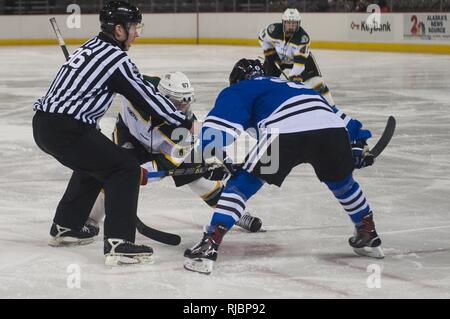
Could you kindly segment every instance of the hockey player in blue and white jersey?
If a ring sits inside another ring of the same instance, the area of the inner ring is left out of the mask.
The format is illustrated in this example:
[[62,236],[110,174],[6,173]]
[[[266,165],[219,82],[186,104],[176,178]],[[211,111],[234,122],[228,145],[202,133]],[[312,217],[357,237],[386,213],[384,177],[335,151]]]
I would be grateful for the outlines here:
[[[192,248],[186,250],[184,267],[188,270],[209,274],[217,257],[217,252],[224,235],[229,231],[245,210],[246,203],[266,182],[280,187],[292,168],[302,163],[308,163],[312,165],[319,180],[325,183],[348,214],[355,227],[355,234],[349,238],[349,244],[357,254],[377,258],[384,258],[380,240],[375,229],[372,211],[359,185],[352,176],[353,169],[373,165],[373,157],[368,153],[363,151],[366,139],[370,137],[370,131],[362,130],[359,122],[350,118],[329,105],[324,98],[313,90],[300,83],[288,82],[275,78],[265,77],[261,63],[257,60],[240,59],[235,65],[230,75],[230,87],[224,89],[217,98],[214,107],[209,113],[202,126],[202,150],[204,158],[214,155],[224,154],[223,163],[232,172],[232,176],[228,181],[217,205],[209,225],[205,227],[203,239]],[[243,166],[236,170],[223,150],[225,146],[231,144],[242,131],[252,130],[257,133],[258,143],[248,155]]]
[[[113,141],[138,161],[147,172],[154,172],[160,170],[169,170],[184,167],[189,167],[189,163],[185,163],[185,158],[191,150],[193,144],[192,137],[185,129],[159,121],[144,120],[134,105],[127,98],[123,97],[113,134]],[[178,71],[164,74],[161,78],[157,77],[144,76],[145,80],[150,83],[180,111],[186,114],[188,118],[196,119],[192,109],[192,104],[195,99],[194,89],[189,78],[183,73]],[[204,174],[195,174],[179,176],[171,176],[176,187],[187,186],[207,204],[214,209],[224,188],[223,178],[227,176],[219,167]],[[101,191],[88,218],[88,224],[98,229],[105,215],[104,196]],[[262,222],[258,217],[252,216],[249,212],[245,212],[236,225],[250,232],[256,232],[261,230]],[[156,182],[161,178],[154,178],[149,182]]]

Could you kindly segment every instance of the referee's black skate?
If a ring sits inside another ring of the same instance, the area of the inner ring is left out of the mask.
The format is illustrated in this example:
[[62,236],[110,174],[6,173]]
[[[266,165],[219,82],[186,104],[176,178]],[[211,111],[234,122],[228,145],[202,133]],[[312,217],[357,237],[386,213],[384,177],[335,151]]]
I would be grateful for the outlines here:
[[357,255],[372,257],[375,258],[384,258],[384,253],[381,247],[381,240],[378,235],[375,229],[375,225],[373,221],[373,216],[372,211],[370,214],[364,217],[362,221],[362,225],[355,227],[355,235],[349,238],[349,243]]
[[265,232],[265,229],[262,228],[262,221],[260,218],[253,216],[248,212],[246,211],[236,223],[235,225],[240,227],[250,232]]
[[187,270],[201,273],[209,275],[213,269],[213,265],[217,258],[218,249],[223,237],[228,229],[221,225],[217,225],[215,229],[212,233],[205,231],[202,240],[190,249],[186,249],[184,253],[185,260],[184,264],[184,268]]
[[85,226],[90,226],[92,229],[96,234],[97,235],[99,234],[100,230],[99,224],[93,219],[90,216],[86,222]]
[[106,238],[104,240],[104,245],[105,265],[110,266],[116,266],[138,264],[148,264],[153,263],[152,254],[153,256],[153,250],[150,246],[144,245],[139,245],[122,239]]
[[50,232],[51,237],[49,243],[49,245],[54,247],[65,246],[85,245],[94,242],[94,237],[98,235],[99,230],[97,227],[87,224],[78,230],[72,229],[58,225],[53,222]]

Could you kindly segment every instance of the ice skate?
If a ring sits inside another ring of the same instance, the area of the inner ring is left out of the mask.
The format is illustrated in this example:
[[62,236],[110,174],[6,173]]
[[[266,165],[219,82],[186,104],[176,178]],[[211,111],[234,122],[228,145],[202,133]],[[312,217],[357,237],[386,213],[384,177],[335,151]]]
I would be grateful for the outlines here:
[[201,241],[191,248],[186,250],[184,254],[185,260],[184,265],[184,269],[205,274],[209,274],[212,272],[214,263],[217,259],[217,255],[219,246],[223,236],[227,231],[227,229],[221,225],[217,225],[213,232],[209,232],[205,229],[204,235]]
[[357,255],[366,256],[379,259],[384,258],[384,253],[381,247],[381,240],[376,232],[375,227],[373,220],[373,214],[371,213],[364,217],[362,225],[355,228],[355,235],[349,238],[349,243]]
[[262,227],[262,221],[260,218],[253,216],[248,212],[245,212],[241,217],[236,223],[235,225],[240,227],[250,232],[263,232],[267,231]]
[[135,264],[149,264],[153,263],[153,250],[150,246],[144,245],[140,245],[121,239],[105,238],[104,247],[105,265],[110,266],[132,265]]
[[60,226],[54,223],[53,222],[50,232],[51,237],[48,245],[55,247],[64,246],[68,246],[85,245],[94,242],[94,237],[98,235],[99,230],[97,227],[87,224],[79,230],[72,229]]

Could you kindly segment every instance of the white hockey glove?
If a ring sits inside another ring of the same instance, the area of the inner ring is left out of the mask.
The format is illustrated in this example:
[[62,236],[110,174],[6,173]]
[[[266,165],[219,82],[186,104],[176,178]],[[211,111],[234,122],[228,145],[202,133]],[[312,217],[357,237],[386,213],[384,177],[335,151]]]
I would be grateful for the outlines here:
[[230,175],[233,175],[236,171],[232,159],[225,154],[223,161],[219,160],[216,156],[205,160],[205,165],[209,168],[207,173],[204,174],[204,177],[211,180],[222,180],[226,178]]

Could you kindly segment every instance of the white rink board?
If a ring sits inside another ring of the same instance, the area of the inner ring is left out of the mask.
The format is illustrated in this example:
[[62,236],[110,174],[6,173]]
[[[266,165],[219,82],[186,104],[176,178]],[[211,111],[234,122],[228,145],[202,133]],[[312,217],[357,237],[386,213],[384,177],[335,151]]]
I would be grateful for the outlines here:
[[[64,58],[57,46],[37,47],[0,47],[0,223],[0,298],[350,298],[450,298],[450,292],[450,162],[450,105],[449,86],[450,57],[442,55],[436,64],[436,56],[371,52],[313,51],[337,103],[346,113],[359,119],[378,137],[389,114],[395,115],[398,122],[397,132],[391,143],[373,167],[354,173],[374,211],[376,223],[385,247],[386,258],[380,261],[356,256],[346,242],[353,230],[348,218],[326,187],[318,182],[309,166],[296,167],[281,189],[267,186],[248,203],[252,213],[261,217],[268,232],[263,234],[250,234],[235,230],[228,234],[221,248],[216,268],[210,277],[183,270],[183,251],[201,238],[202,225],[209,222],[211,211],[187,188],[175,189],[170,179],[141,189],[138,215],[152,227],[181,234],[182,242],[178,247],[165,246],[139,236],[136,241],[151,244],[155,251],[154,265],[108,269],[103,264],[101,238],[89,246],[57,249],[47,246],[48,234],[55,208],[66,187],[70,171],[38,149],[33,140],[31,130],[32,102],[45,93]],[[203,119],[220,89],[226,85],[229,72],[234,62],[243,56],[252,57],[262,54],[257,47],[140,45],[133,47],[130,55],[144,74],[158,74],[172,70],[183,70],[191,79],[198,95],[194,110]],[[67,288],[68,266],[79,265],[81,272],[81,288]],[[117,100],[101,122],[104,134],[110,134],[118,108]],[[381,269],[381,288],[368,288],[369,266]]]
[[[281,13],[202,13],[198,15],[191,13],[183,13],[179,14],[143,14],[143,21],[145,25],[142,37],[152,39],[220,39],[256,40],[260,30],[270,24],[281,20]],[[412,25],[409,20],[414,13],[396,13],[382,14],[379,19],[382,24],[387,23],[388,28],[382,32],[359,31],[351,27],[352,23],[361,25],[370,15],[363,13],[302,13],[302,25],[311,37],[312,41],[350,42],[416,44],[439,44],[450,45],[450,28],[446,27],[447,33],[447,38],[426,40],[419,38],[411,37],[405,38],[403,34],[408,33]],[[25,40],[54,39],[54,33],[48,21],[53,15],[29,15],[25,16],[1,16],[0,23],[0,40],[16,39]],[[86,39],[99,32],[100,26],[98,15],[90,14],[82,14],[79,19],[80,23],[79,27],[72,27],[74,19],[67,15],[55,15],[64,38],[77,39]],[[424,14],[416,14],[426,23],[426,17],[436,15],[431,13]],[[450,21],[450,15],[444,14]],[[443,25],[447,26],[447,20]]]

